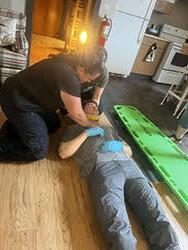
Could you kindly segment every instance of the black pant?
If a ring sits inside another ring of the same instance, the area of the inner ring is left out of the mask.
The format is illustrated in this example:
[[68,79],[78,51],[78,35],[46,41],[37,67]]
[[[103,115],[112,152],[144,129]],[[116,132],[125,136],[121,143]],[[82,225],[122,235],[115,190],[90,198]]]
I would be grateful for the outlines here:
[[[47,153],[48,149],[48,133],[53,132],[60,127],[60,120],[58,116],[55,112],[43,112],[39,113],[29,112],[23,112],[15,110],[8,102],[2,101],[2,108],[4,112],[8,119],[3,126],[5,128],[1,132],[0,149],[0,161],[32,161],[41,159],[45,157]],[[2,132],[4,134],[2,137]]]

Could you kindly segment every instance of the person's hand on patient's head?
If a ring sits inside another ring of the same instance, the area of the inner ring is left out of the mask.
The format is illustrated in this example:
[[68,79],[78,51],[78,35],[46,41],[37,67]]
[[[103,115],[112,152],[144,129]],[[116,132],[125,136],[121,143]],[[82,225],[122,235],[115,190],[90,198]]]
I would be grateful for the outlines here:
[[103,137],[104,135],[104,129],[99,127],[92,127],[94,128],[90,128],[85,131],[88,137],[99,136]]
[[98,115],[99,113],[98,108],[95,103],[91,102],[89,102],[85,105],[84,110],[86,114],[89,114]]
[[95,103],[89,102],[85,105],[84,110],[84,111],[86,115],[89,120],[98,120],[99,118],[99,113],[98,108]]

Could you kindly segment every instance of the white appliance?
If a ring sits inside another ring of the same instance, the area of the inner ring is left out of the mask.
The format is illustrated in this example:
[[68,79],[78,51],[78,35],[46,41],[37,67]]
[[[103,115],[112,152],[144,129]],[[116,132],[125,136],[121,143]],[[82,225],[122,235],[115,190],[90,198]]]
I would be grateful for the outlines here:
[[184,74],[188,73],[186,67],[182,67],[173,65],[172,62],[176,54],[177,53],[181,53],[183,43],[188,36],[188,31],[180,29],[176,27],[169,25],[164,24],[160,34],[160,38],[161,37],[170,41],[171,41],[157,70],[156,73],[153,78],[154,81],[160,83],[170,84],[174,83],[175,85],[179,85],[181,82],[184,76]]
[[146,29],[154,7],[156,0],[121,0],[117,1],[109,0],[102,0],[100,7],[99,14],[102,18],[106,14],[112,18],[112,29],[106,45],[106,47],[108,54],[107,67],[109,71],[114,74],[120,74],[125,76],[129,75],[133,66],[136,57]]

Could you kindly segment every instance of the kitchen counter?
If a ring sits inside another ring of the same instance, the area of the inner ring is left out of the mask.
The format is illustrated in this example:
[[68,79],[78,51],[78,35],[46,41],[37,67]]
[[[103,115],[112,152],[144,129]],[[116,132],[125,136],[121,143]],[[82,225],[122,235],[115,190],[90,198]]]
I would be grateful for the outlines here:
[[188,48],[188,43],[184,43],[183,46]]
[[184,43],[182,49],[181,53],[182,52],[184,54],[188,55],[188,43]]
[[[164,55],[167,48],[171,41],[157,36],[145,33],[144,37],[139,49],[135,62],[133,66],[132,71],[134,73],[152,76],[154,75]],[[145,59],[149,52],[150,52],[152,44],[155,44],[157,47],[155,54],[154,60],[148,63]],[[188,55],[188,43],[184,43],[182,47],[181,53]]]
[[[172,41],[162,38],[161,38],[157,36],[146,33],[145,32],[144,37],[146,37],[159,40],[160,41],[169,42],[169,43]],[[188,43],[184,43],[183,46],[184,47],[188,49]]]
[[146,33],[145,32],[144,36],[150,38],[159,40],[160,41],[169,42],[171,41],[157,36]]
[[[153,35],[147,34],[145,32],[144,38],[139,49],[135,62],[133,66],[132,71],[134,73],[141,74],[145,75],[152,76],[154,75],[159,65],[170,42],[170,41]],[[151,48],[154,43],[157,47],[155,55],[154,60],[150,62],[147,62],[145,59],[151,49]]]

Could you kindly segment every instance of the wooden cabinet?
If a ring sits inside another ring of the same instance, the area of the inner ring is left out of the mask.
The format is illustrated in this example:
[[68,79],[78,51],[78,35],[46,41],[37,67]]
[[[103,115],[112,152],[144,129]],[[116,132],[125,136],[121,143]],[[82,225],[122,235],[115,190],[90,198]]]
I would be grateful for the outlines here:
[[174,4],[168,1],[164,0],[157,0],[156,5],[155,3],[154,11],[160,12],[161,13],[170,15],[171,14],[173,10]]
[[32,21],[33,19],[32,26],[32,32],[35,33],[39,34],[53,37],[57,37],[62,25],[61,22],[63,10],[63,4],[64,0],[52,0],[54,1],[48,0],[35,0],[34,3]]
[[182,49],[181,53],[188,55],[188,43],[184,43]]
[[[145,75],[152,76],[154,75],[162,59],[166,49],[169,44],[169,42],[164,40],[162,40],[153,36],[147,35],[145,35],[141,45],[134,64],[133,66],[132,73],[136,73]],[[152,62],[146,62],[145,59],[148,53],[148,52],[153,44],[156,44],[157,48],[155,54],[154,61]]]

